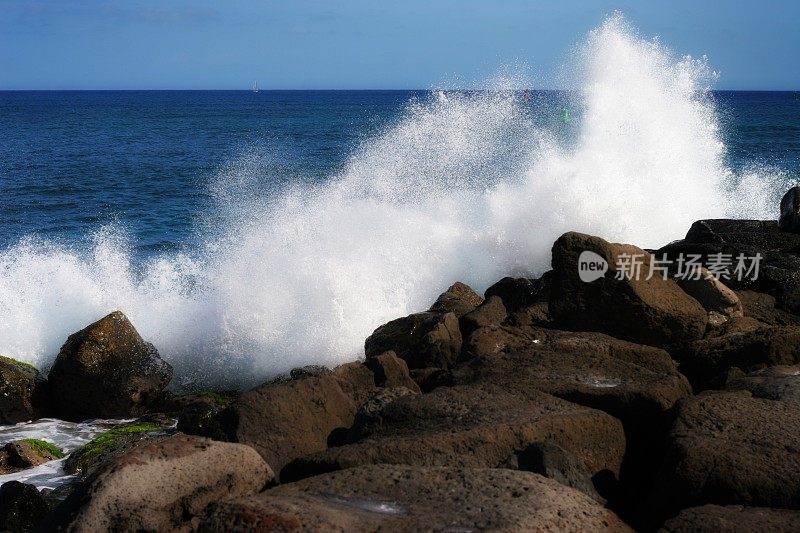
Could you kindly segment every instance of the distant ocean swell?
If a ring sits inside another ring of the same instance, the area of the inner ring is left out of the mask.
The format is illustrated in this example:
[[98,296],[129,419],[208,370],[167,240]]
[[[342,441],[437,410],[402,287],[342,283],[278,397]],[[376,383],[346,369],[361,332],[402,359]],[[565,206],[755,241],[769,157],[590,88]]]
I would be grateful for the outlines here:
[[590,33],[575,55],[578,72],[573,101],[575,140],[566,143],[556,130],[534,126],[520,109],[524,102],[518,91],[440,94],[423,102],[410,101],[401,121],[353,152],[344,170],[323,185],[287,187],[268,195],[254,193],[259,154],[246,154],[219,174],[212,187],[214,224],[201,229],[202,250],[195,254],[171,253],[134,266],[124,228],[108,226],[97,229],[91,249],[77,250],[40,239],[26,239],[0,253],[0,352],[47,369],[67,335],[115,309],[121,309],[176,369],[175,386],[245,387],[296,366],[313,363],[331,366],[360,357],[365,337],[382,322],[425,308],[453,281],[462,280],[480,291],[504,275],[538,275],[548,268],[551,243],[566,230],[582,231],[617,241],[652,247],[681,237],[694,219],[716,217],[773,218],[783,178],[757,169],[737,174],[726,168],[716,112],[705,94],[712,80],[706,61],[675,57],[659,43],[640,38],[617,15]]

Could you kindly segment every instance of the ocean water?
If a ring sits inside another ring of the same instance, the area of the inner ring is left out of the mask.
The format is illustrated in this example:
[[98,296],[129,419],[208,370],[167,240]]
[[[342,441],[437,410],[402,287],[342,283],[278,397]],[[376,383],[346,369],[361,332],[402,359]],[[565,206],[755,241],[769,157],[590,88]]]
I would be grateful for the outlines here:
[[683,236],[693,220],[712,217],[777,218],[780,194],[797,181],[800,164],[800,101],[793,92],[714,92],[715,74],[707,60],[683,57],[613,16],[579,43],[565,70],[563,91],[540,91],[523,76],[492,78],[483,90],[377,91],[296,91],[0,92],[0,352],[47,370],[68,334],[119,308],[176,369],[174,388],[249,386],[304,363],[335,365],[363,356],[363,340],[384,321],[426,308],[453,281],[462,280],[480,291],[504,275],[536,276],[548,268],[550,244],[564,231],[577,230],[643,246],[657,246]]

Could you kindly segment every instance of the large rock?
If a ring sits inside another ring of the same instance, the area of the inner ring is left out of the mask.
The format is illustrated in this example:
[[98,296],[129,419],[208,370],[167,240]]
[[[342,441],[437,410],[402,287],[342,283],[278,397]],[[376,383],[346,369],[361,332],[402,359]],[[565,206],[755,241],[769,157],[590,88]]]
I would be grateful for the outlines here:
[[800,325],[800,317],[792,314],[780,308],[776,304],[776,298],[771,295],[754,291],[744,290],[736,291],[739,300],[742,304],[744,316],[755,319],[767,325]]
[[620,340],[600,333],[559,331],[540,328],[519,329],[503,327],[499,328],[482,328],[473,333],[465,347],[465,353],[475,356],[452,371],[454,383],[493,383],[511,391],[540,390],[575,403],[602,410],[622,421],[627,439],[626,453],[620,476],[620,494],[614,495],[605,490],[604,494],[627,519],[641,512],[641,500],[648,492],[661,460],[662,443],[672,421],[671,409],[677,401],[691,395],[692,390],[686,378],[677,371],[675,363],[664,350]]
[[683,400],[678,404],[676,421],[669,435],[665,460],[659,473],[651,500],[652,516],[667,518],[683,508],[707,504],[756,506],[800,509],[800,454],[797,437],[800,432],[800,409],[788,403],[754,398],[747,392],[708,392]]
[[50,510],[50,506],[34,485],[24,484],[18,481],[10,481],[0,486],[0,530],[18,533],[25,533],[32,532],[37,525],[43,520]]
[[677,280],[678,284],[684,291],[697,300],[710,314],[710,320],[724,321],[732,317],[744,317],[742,304],[737,294],[726,286],[706,269],[701,267],[700,276]]
[[39,418],[47,408],[47,390],[45,378],[33,366],[5,357],[0,357],[0,424],[14,424],[20,422]]
[[491,467],[499,466],[512,453],[538,441],[551,441],[578,457],[591,475],[617,475],[626,448],[621,422],[603,412],[573,404],[535,390],[510,391],[494,385],[471,386],[441,387],[425,395],[413,394],[399,397],[384,405],[379,415],[381,422],[361,429],[362,439],[353,444],[336,447],[298,459],[287,465],[281,473],[282,480],[294,480],[324,472],[360,465],[385,463],[426,466]]
[[405,361],[410,369],[435,367],[447,369],[454,364],[461,350],[462,340],[458,318],[454,312],[445,313],[428,311],[396,319],[379,327],[365,340],[365,354],[368,359],[391,350]]
[[[555,242],[552,253],[553,275],[549,309],[555,321],[568,329],[588,331],[599,331],[639,343],[662,347],[682,346],[703,336],[707,322],[707,313],[697,300],[688,295],[672,279],[664,279],[658,271],[648,279],[653,256],[641,249],[630,245],[609,243],[599,238],[577,233],[566,233]],[[600,278],[585,283],[579,276],[579,258],[583,252],[591,252],[606,262],[609,269]],[[641,274],[630,279],[616,279],[619,265],[624,264],[626,257],[641,260]]]
[[520,310],[534,305],[540,302],[547,302],[549,297],[551,272],[537,279],[505,277],[488,288],[485,292],[484,297],[488,299],[493,296],[499,297],[508,313],[514,313]]
[[89,476],[84,485],[66,499],[48,520],[51,525],[59,525],[62,530],[73,532],[118,531],[169,531],[190,529],[192,519],[202,514],[209,504],[258,492],[275,479],[271,469],[252,448],[242,445],[212,441],[208,439],[180,434],[149,440],[124,454],[108,461]]
[[727,372],[731,367],[736,367],[747,373],[778,365],[791,365],[800,363],[800,327],[796,326],[751,326],[696,342],[692,350],[682,357],[681,370],[690,378],[697,389],[715,388],[723,386]]
[[[792,313],[800,313],[800,258],[796,255],[800,250],[800,235],[779,232],[775,222],[747,221],[701,221],[694,224],[685,239],[671,243],[656,252],[657,257],[666,259],[674,264],[682,257],[696,259],[698,264],[712,270],[722,256],[732,261],[729,270],[735,270],[721,280],[732,290],[751,290],[775,296],[778,307]],[[698,230],[697,227],[706,228],[711,222],[738,223],[751,223],[768,226],[749,232],[718,233],[708,230]],[[752,267],[752,258],[759,257],[758,272],[743,272],[738,276],[735,271],[739,256],[745,258],[745,267]]]
[[471,333],[480,327],[493,326],[498,326],[507,318],[507,313],[504,304],[500,297],[496,296],[489,296],[482,304],[472,311],[462,316],[459,321],[460,330],[464,338],[468,338]]
[[659,529],[659,533],[740,533],[800,531],[800,512],[791,510],[754,507],[705,505],[682,510],[676,517],[669,520]]
[[685,238],[685,242],[712,244],[723,244],[738,245],[771,251],[795,252],[800,251],[800,236],[782,232],[777,222],[773,220],[706,219],[697,221],[690,227]]
[[789,189],[782,198],[780,204],[780,215],[778,225],[780,231],[800,234],[800,187],[796,186]]
[[436,302],[432,306],[429,311],[445,313],[452,312],[458,317],[462,316],[472,310],[483,302],[483,298],[467,285],[460,282],[456,282],[437,298]]
[[559,446],[550,442],[537,442],[514,454],[502,464],[503,468],[533,472],[555,480],[564,485],[577,489],[593,499],[604,505],[607,501],[598,494],[591,479],[580,460]]
[[144,413],[152,400],[166,387],[172,376],[172,367],[160,358],[154,346],[144,341],[124,314],[118,311],[110,314],[80,331],[71,335],[63,346],[49,374],[49,381],[53,404],[61,418],[78,421],[90,418],[106,418],[134,416]]
[[800,365],[790,366],[779,365],[744,375],[734,377],[726,383],[726,388],[730,390],[746,390],[751,392],[754,397],[786,402],[800,408]]
[[375,465],[326,474],[272,489],[261,494],[217,505],[199,528],[200,532],[227,531],[385,531],[401,532],[426,531],[632,531],[619,518],[582,493],[536,474],[502,469],[477,469]]
[[281,383],[266,383],[243,394],[207,424],[207,435],[213,438],[246,444],[254,448],[277,473],[287,463],[297,457],[326,449],[333,434],[344,431],[352,425],[358,408],[376,392],[373,374],[361,362],[342,366],[331,373],[315,376],[310,376]]
[[398,358],[394,352],[390,351],[370,358],[365,361],[365,366],[371,370],[374,375],[375,385],[382,387],[404,387],[420,393],[419,385],[411,378],[407,364],[403,359]]

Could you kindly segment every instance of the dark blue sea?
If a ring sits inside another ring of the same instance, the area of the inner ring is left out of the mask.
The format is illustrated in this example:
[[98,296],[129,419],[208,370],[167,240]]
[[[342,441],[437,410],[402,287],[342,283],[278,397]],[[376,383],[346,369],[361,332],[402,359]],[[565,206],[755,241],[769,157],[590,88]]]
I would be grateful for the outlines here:
[[[410,101],[431,98],[427,92],[389,91],[124,91],[0,92],[0,250],[27,236],[36,235],[77,244],[105,223],[119,223],[131,233],[137,256],[194,245],[197,220],[205,215],[213,192],[208,184],[245,151],[257,151],[263,159],[261,184],[272,189],[276,183],[320,183],[338,174],[355,148],[400,120]],[[724,92],[711,95],[718,109],[720,136],[726,147],[725,164],[735,172],[754,164],[773,166],[796,178],[800,169],[800,102],[792,92]],[[541,112],[559,118],[565,95],[535,92],[530,101],[520,96],[522,107],[534,121]],[[573,113],[572,122],[577,127],[581,118]]]

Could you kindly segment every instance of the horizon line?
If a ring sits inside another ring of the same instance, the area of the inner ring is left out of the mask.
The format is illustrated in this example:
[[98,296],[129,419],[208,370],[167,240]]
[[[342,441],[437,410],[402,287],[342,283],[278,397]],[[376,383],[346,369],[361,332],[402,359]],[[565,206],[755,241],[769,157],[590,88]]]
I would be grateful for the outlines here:
[[[257,92],[284,92],[292,91],[297,92],[303,91],[310,92],[353,92],[357,91],[372,92],[418,92],[451,91],[481,92],[488,91],[502,92],[507,91],[522,91],[527,90],[543,92],[563,91],[561,92],[576,91],[576,89],[534,88],[519,87],[521,88],[498,89],[484,88],[480,89],[470,88],[337,88],[259,88]],[[73,88],[47,89],[8,89],[0,88],[0,92],[187,92],[191,91],[226,92],[256,92],[251,89],[235,89],[213,88],[198,89],[188,88],[177,89],[171,88],[84,88],[77,89]],[[796,89],[774,88],[768,89],[738,88],[716,88],[709,91],[714,92],[799,92],[800,88]]]

